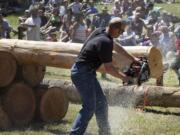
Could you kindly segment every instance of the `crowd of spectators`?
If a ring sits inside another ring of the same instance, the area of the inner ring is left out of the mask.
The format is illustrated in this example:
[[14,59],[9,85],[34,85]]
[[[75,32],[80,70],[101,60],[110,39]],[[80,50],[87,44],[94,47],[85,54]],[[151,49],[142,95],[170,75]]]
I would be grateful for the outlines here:
[[[161,50],[164,59],[166,58],[166,54],[170,51],[180,55],[180,24],[177,24],[180,22],[180,18],[164,10],[160,7],[154,7],[154,2],[141,0],[116,0],[112,1],[108,0],[103,1],[103,5],[99,6],[103,8],[97,8],[96,1],[90,0],[71,0],[73,1],[65,0],[33,0],[30,5],[29,8],[24,11],[24,15],[19,17],[19,25],[16,29],[11,27],[8,22],[4,18],[2,12],[0,15],[0,38],[10,38],[10,32],[17,34],[19,39],[23,39],[39,41],[40,40],[51,41],[55,42],[59,41],[64,42],[68,42],[83,43],[87,38],[90,33],[95,29],[101,27],[106,27],[111,19],[111,18],[115,17],[119,17],[123,18],[127,26],[123,34],[117,39],[121,45],[126,46],[134,46],[138,45],[147,46],[154,46]],[[178,72],[178,78],[180,78],[180,74]]]

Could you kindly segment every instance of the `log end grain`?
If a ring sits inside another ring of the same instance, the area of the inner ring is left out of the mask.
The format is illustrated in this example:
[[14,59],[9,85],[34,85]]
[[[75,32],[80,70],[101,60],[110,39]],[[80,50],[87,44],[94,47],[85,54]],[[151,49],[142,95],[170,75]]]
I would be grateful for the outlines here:
[[162,57],[161,53],[157,48],[153,47],[152,46],[149,50],[149,54],[148,57],[149,65],[152,79],[153,78],[159,78],[163,73],[163,68]]
[[3,87],[8,86],[14,79],[16,75],[16,70],[17,68],[16,61],[13,55],[7,52],[1,51],[0,52],[0,86]]
[[23,65],[22,70],[23,79],[31,86],[33,87],[39,84],[43,79],[45,74],[46,68],[45,66],[37,65]]
[[68,107],[69,103],[66,95],[64,90],[57,87],[51,87],[53,88],[49,88],[45,93],[41,99],[40,106],[40,113],[43,121],[48,122],[54,122],[59,121],[65,116],[68,109]]
[[14,83],[9,89],[5,95],[3,99],[5,100],[3,102],[5,110],[7,113],[9,117],[13,123],[15,125],[19,126],[28,124],[32,119],[34,115],[35,109],[36,108],[35,97],[32,89],[25,84],[23,83]]

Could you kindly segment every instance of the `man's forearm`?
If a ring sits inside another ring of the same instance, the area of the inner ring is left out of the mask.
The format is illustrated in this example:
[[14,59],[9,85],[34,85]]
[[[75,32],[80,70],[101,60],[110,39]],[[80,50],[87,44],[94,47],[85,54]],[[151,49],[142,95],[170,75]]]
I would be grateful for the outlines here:
[[122,80],[124,81],[126,77],[126,75],[121,72],[118,71],[113,65],[109,63],[110,64],[104,64],[105,69],[107,73]]

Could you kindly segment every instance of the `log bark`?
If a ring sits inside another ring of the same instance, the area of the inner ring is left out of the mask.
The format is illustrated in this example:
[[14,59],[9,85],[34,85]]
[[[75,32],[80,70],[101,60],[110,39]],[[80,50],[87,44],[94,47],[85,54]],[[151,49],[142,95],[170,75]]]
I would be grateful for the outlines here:
[[[180,88],[169,87],[153,86],[143,86],[145,85],[139,86],[140,87],[134,85],[130,86],[121,86],[116,84],[110,83],[106,84],[102,84],[103,91],[107,98],[109,104],[112,105],[116,105],[131,106],[135,107],[136,106],[152,106],[171,107],[180,107]],[[56,80],[47,80],[43,82],[49,85],[59,87],[65,90],[67,94],[69,101],[77,103],[81,102],[79,95],[75,87],[70,81]]]
[[56,87],[51,87],[45,88],[40,87],[42,88],[36,89],[37,96],[39,101],[38,105],[39,107],[37,113],[42,120],[46,122],[57,122],[63,119],[66,114],[68,109],[69,103],[69,102],[66,95],[65,91],[63,89]]
[[4,108],[13,124],[17,126],[27,125],[32,119],[34,115],[36,103],[35,102],[35,97],[33,91],[30,87],[23,83],[19,82],[20,83],[15,83],[11,86],[10,86],[8,90],[5,94],[3,98],[3,102]]
[[31,86],[33,87],[38,85],[43,79],[45,74],[46,68],[45,66],[35,65],[23,65],[22,68],[22,72],[23,78],[25,81],[27,83]]
[[[82,45],[83,44],[73,43],[53,42],[33,41],[17,40],[13,39],[9,40],[5,39],[1,39],[3,40],[0,40],[0,50],[5,50],[10,52],[16,57],[18,62],[20,63],[27,64],[35,64],[51,66],[59,67],[64,68],[70,68],[74,62],[74,61],[81,49]],[[159,76],[161,76],[163,71],[162,58],[160,51],[153,47],[141,46],[135,46],[131,47],[124,47],[125,49],[126,50],[136,56],[146,56],[148,59],[152,78],[159,78]],[[120,70],[128,65],[130,65],[132,61],[121,54],[114,53],[113,56],[113,61],[114,65],[120,69]]]
[[4,51],[0,51],[0,87],[4,87],[9,85],[10,84],[11,84],[14,79],[15,78],[16,74],[17,67],[16,60],[13,55],[9,53]]

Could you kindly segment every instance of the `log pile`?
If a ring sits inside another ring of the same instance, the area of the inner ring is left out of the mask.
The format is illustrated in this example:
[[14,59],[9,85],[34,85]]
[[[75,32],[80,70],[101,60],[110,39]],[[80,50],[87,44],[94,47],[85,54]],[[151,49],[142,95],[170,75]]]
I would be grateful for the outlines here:
[[40,88],[40,84],[44,78],[46,66],[45,65],[29,64],[23,64],[19,63],[16,57],[9,52],[0,50],[0,74],[1,72],[0,81],[0,129],[8,129],[13,126],[22,126],[30,124],[35,118],[39,117],[39,120],[46,122],[50,122],[59,121],[64,117],[67,111],[68,107],[68,101],[63,89],[46,87]]
[[[45,74],[45,70],[46,66],[56,67],[69,69],[74,62],[83,44],[67,43],[58,42],[28,41],[12,39],[10,40],[4,39],[0,40],[0,97],[1,101],[0,108],[0,118],[3,117],[0,121],[0,128],[5,129],[11,126],[20,126],[29,124],[33,119],[41,120],[47,122],[52,122],[61,120],[65,115],[67,111],[68,107],[69,100],[73,102],[80,102],[80,98],[78,94],[72,85],[73,84],[68,85],[67,86],[68,82],[58,81],[58,85],[52,85],[49,83],[41,83],[43,79]],[[126,47],[125,49],[130,53],[136,56],[145,56],[148,60],[152,78],[157,78],[161,75],[163,70],[162,63],[162,59],[161,55],[159,51],[153,47],[139,47]],[[113,65],[121,70],[128,65],[130,65],[132,61],[120,54],[113,52]],[[109,91],[105,91],[106,94],[109,94],[108,98],[110,103],[113,96],[119,95],[119,93],[112,93]],[[105,72],[103,66],[98,70],[101,72]]]

